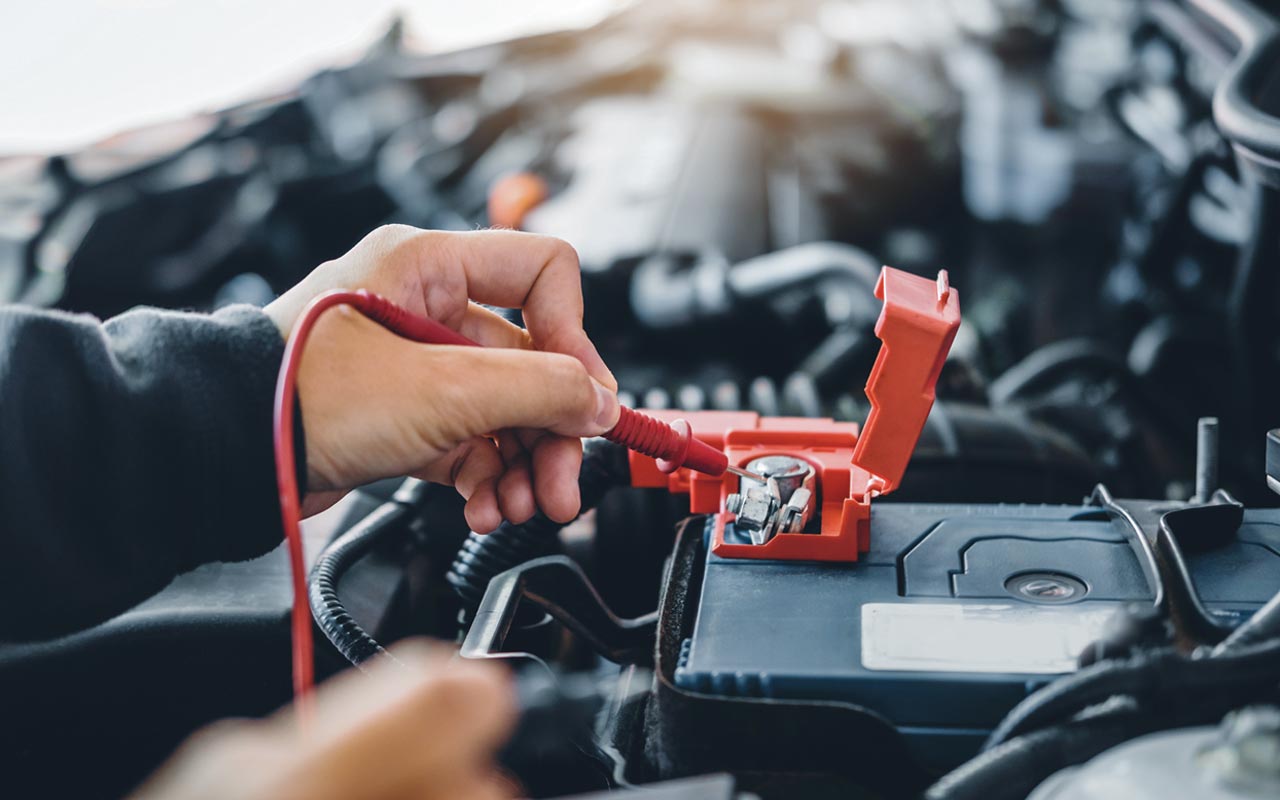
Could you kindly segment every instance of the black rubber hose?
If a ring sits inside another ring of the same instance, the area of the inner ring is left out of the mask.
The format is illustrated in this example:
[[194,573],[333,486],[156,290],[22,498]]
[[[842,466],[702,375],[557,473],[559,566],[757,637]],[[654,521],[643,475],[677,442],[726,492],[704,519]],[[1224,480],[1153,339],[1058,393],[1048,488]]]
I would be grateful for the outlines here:
[[413,508],[401,502],[392,501],[385,503],[327,546],[319,556],[310,574],[308,585],[308,596],[313,618],[330,643],[351,663],[358,667],[374,657],[386,654],[384,650],[347,611],[338,594],[338,585],[344,573],[354,564],[390,535],[407,531],[406,520]]
[[[468,617],[479,605],[492,578],[505,571],[535,558],[550,554],[555,546],[559,532],[568,523],[558,523],[539,513],[527,522],[519,524],[504,523],[491,533],[482,536],[472,531],[456,556],[446,578],[462,601],[464,611]],[[583,461],[579,481],[582,512],[594,508],[611,488],[628,484],[630,477],[627,449],[602,439],[592,439],[585,442]]]
[[[1110,703],[1094,707],[1067,722],[1018,737],[980,754],[943,777],[926,792],[923,800],[1022,800],[1038,786],[1060,770],[1079,765],[1129,740],[1162,731],[1217,724],[1224,715],[1242,706],[1260,701],[1258,691],[1236,686],[1235,690],[1221,694],[1181,697],[1175,702],[1160,702],[1152,704]],[[1274,691],[1264,696],[1269,703],[1274,696]]]
[[1123,714],[1076,721],[1019,737],[980,754],[944,776],[925,793],[926,800],[1022,800],[1046,778],[1061,769],[1082,763],[1131,738],[1157,729],[1149,719],[1139,715]]
[[1154,393],[1133,370],[1129,362],[1105,343],[1085,337],[1049,343],[1040,347],[1012,366],[990,383],[988,393],[991,405],[997,408],[1023,400],[1028,395],[1051,388],[1066,375],[1079,372],[1106,376],[1115,380],[1118,387],[1159,425],[1167,430],[1178,429],[1178,416],[1167,400]]
[[1241,686],[1280,681],[1280,643],[1274,642],[1240,649],[1219,657],[1191,658],[1170,650],[1140,654],[1123,661],[1106,661],[1091,666],[1056,681],[1027,698],[1010,711],[988,738],[983,750],[990,750],[1019,735],[1066,720],[1082,710],[1116,695],[1131,695],[1141,698],[1167,698],[1172,702],[1222,687],[1236,690]]
[[688,267],[677,257],[665,254],[651,256],[640,263],[633,274],[630,293],[632,308],[637,318],[650,328],[661,329],[688,325],[700,320],[719,318],[732,312],[737,301],[766,299],[801,287],[810,287],[821,296],[833,291],[832,284],[842,288],[847,297],[847,307],[840,312],[843,318],[829,319],[831,323],[843,325],[849,322],[870,324],[879,315],[873,293],[880,271],[880,262],[863,250],[841,242],[818,241],[797,245],[747,259],[732,265],[720,255],[705,255]]
[[1030,392],[1045,388],[1067,372],[1088,370],[1117,377],[1129,384],[1135,380],[1125,360],[1109,346],[1096,340],[1082,337],[1054,342],[1037,349],[1015,364],[991,382],[988,391],[992,404],[998,406],[1007,404]]
[[[924,800],[1022,800],[1039,785],[1060,770],[1079,765],[1124,742],[1156,732],[1216,724],[1231,710],[1259,701],[1258,692],[1247,687],[1235,687],[1234,691],[1208,696],[1191,696],[1145,706],[1131,702],[1096,706],[1068,722],[1018,737],[980,754],[943,777],[925,793]],[[1268,703],[1276,696],[1273,691],[1263,696]]]

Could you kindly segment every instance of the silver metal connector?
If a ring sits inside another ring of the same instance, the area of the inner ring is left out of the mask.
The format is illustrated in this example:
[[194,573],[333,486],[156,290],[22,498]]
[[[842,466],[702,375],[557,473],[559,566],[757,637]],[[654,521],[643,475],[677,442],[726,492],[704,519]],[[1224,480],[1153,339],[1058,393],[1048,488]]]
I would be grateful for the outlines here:
[[736,515],[735,528],[747,535],[755,546],[765,544],[777,533],[801,533],[810,520],[815,486],[815,471],[806,461],[789,456],[766,456],[753,461],[744,469],[730,466],[731,471],[743,478],[738,492],[726,497],[726,510]]

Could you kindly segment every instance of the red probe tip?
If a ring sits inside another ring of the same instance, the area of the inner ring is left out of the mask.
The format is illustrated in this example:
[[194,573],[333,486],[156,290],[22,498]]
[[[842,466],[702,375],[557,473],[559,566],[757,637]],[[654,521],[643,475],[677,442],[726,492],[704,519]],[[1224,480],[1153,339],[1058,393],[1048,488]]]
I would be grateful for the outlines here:
[[641,412],[623,406],[617,425],[604,434],[604,438],[655,459],[661,472],[672,473],[683,466],[715,477],[723,475],[729,464],[724,453],[694,437],[688,420],[679,419],[669,424]]

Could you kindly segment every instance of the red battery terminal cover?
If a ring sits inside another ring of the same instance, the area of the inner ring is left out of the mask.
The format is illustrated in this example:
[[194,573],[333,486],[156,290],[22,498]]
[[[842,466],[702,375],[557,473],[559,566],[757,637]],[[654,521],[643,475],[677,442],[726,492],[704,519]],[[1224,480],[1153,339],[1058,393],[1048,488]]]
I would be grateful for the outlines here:
[[870,505],[873,498],[893,491],[899,484],[934,401],[935,384],[960,324],[959,298],[942,270],[935,281],[884,266],[874,292],[884,305],[874,331],[883,344],[865,386],[871,408],[864,425],[817,418],[762,417],[752,412],[703,412],[649,411],[651,415],[673,423],[686,419],[696,439],[724,452],[730,464],[742,467],[764,455],[790,455],[813,465],[818,483],[821,521],[819,533],[778,533],[762,545],[725,541],[724,527],[734,516],[724,508],[727,496],[738,489],[738,477],[729,473],[716,477],[684,469],[668,471],[673,466],[632,451],[630,459],[633,486],[662,488],[689,494],[692,513],[716,513],[712,550],[718,557],[853,562],[870,546]]

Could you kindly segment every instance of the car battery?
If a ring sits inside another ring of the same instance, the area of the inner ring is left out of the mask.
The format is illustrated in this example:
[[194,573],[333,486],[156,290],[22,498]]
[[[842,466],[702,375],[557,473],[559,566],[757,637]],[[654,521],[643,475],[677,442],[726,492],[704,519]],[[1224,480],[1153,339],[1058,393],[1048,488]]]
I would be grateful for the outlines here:
[[[1027,694],[1057,676],[1074,671],[1081,652],[1103,636],[1118,610],[1129,604],[1151,607],[1164,592],[1148,573],[1132,520],[1142,514],[1123,514],[1124,502],[1107,499],[1117,507],[1085,506],[946,505],[878,503],[871,509],[871,547],[856,563],[721,558],[708,547],[693,633],[684,645],[674,679],[682,689],[725,696],[849,701],[885,716],[903,732],[925,762],[944,767],[970,755],[1000,718]],[[1200,605],[1224,628],[1236,624],[1266,602],[1280,584],[1280,509],[1243,509],[1239,526],[1215,546],[1185,556]],[[1138,505],[1165,514],[1175,503]],[[723,535],[730,540],[738,536],[730,522]]]
[[691,511],[708,514],[704,566],[691,633],[683,643],[673,675],[677,688],[705,695],[768,700],[841,701],[865,708],[894,723],[926,764],[945,768],[971,756],[992,727],[1029,692],[1077,668],[1081,655],[1110,641],[1112,620],[1139,617],[1163,626],[1167,620],[1182,643],[1214,643],[1271,597],[1280,581],[1280,510],[1248,510],[1198,476],[1197,496],[1187,502],[1116,499],[1100,485],[1085,504],[1065,506],[905,504],[882,499],[899,485],[933,400],[935,382],[960,322],[958,297],[943,272],[933,281],[886,267],[875,292],[885,305],[875,331],[883,344],[865,388],[872,409],[863,425],[820,419],[765,418],[751,413],[696,412],[686,420],[695,437],[724,450],[730,462],[755,479],[664,469],[660,462],[632,453],[632,485],[689,493]]

